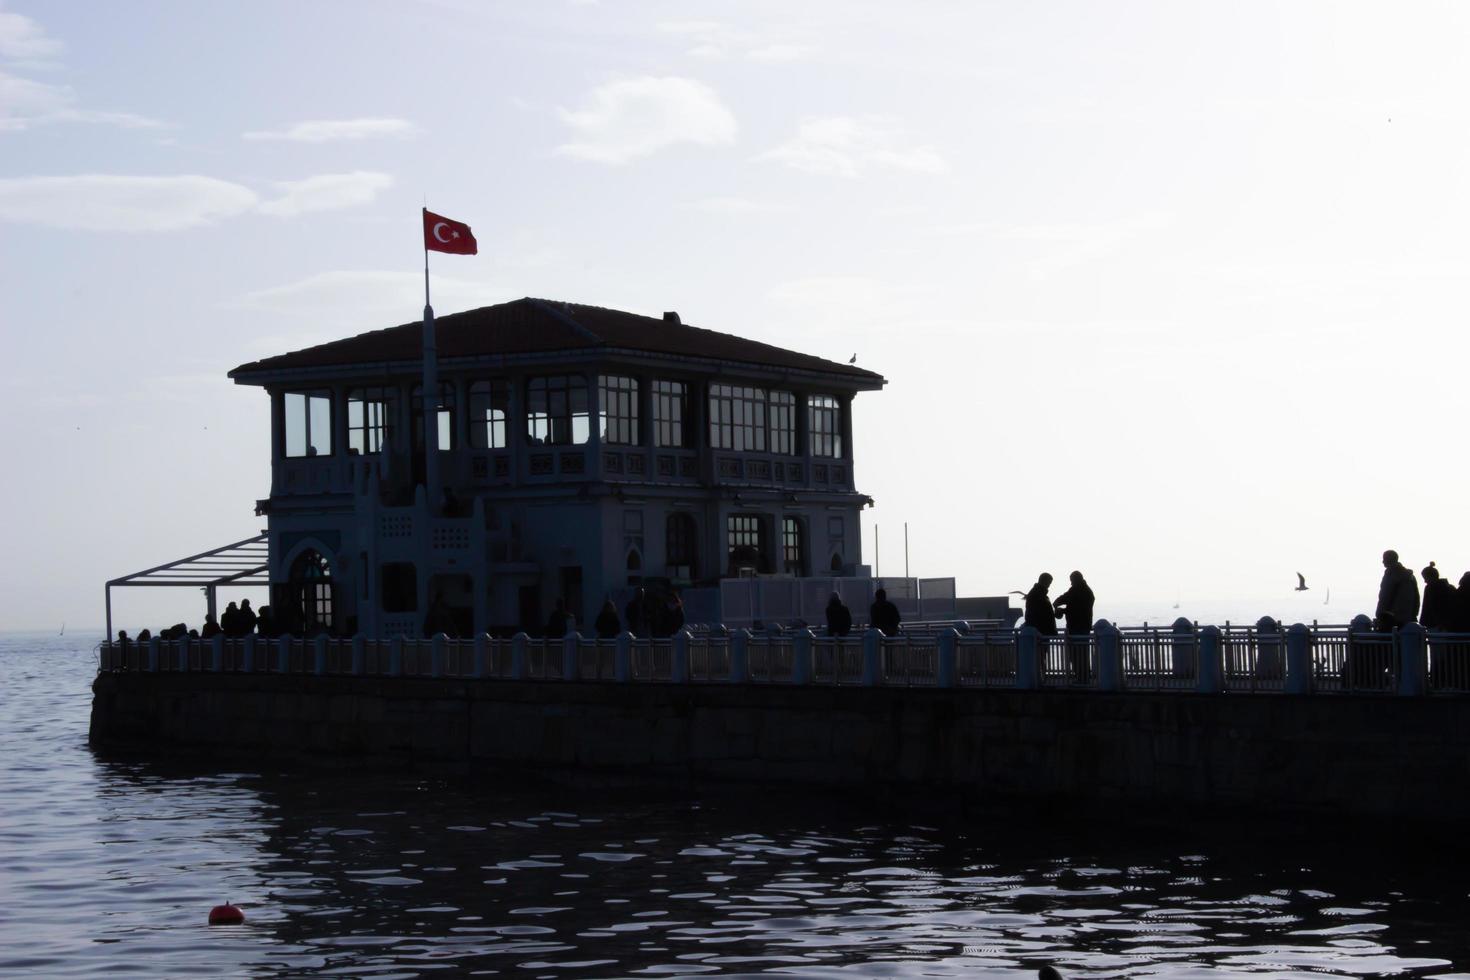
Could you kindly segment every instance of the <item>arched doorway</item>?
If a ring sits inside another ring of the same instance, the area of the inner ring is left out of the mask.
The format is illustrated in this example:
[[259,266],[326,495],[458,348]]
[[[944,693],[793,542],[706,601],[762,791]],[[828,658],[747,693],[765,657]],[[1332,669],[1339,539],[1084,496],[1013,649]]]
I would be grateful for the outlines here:
[[324,556],[314,550],[306,550],[299,555],[292,564],[289,579],[293,611],[300,626],[300,635],[309,636],[325,631],[332,631],[334,623],[333,585],[330,565]]

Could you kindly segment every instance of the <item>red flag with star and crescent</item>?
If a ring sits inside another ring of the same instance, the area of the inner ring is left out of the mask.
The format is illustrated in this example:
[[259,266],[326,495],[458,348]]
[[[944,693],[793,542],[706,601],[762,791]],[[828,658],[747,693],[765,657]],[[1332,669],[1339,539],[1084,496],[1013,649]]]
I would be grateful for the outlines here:
[[436,214],[423,209],[425,249],[452,254],[477,254],[477,243],[468,225]]

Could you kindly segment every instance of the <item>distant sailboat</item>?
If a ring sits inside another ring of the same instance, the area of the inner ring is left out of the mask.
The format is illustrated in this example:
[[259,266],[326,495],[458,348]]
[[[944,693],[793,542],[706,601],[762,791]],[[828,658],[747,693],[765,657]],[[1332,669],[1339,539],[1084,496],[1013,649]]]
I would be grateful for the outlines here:
[[1323,605],[1326,605],[1330,603],[1330,587],[1327,587]]
[[1178,597],[1176,595],[1176,600],[1172,607],[1172,608],[1176,610],[1180,608],[1180,602]]
[[64,635],[65,629],[65,625],[64,621],[61,625],[60,631],[58,635],[60,636]]

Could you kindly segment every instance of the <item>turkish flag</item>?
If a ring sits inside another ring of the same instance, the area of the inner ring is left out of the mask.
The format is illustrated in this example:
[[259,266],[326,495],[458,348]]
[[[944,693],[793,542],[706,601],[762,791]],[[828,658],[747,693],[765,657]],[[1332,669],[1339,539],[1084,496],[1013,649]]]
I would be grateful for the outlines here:
[[454,254],[477,254],[477,243],[468,225],[430,212],[423,209],[424,241],[426,250],[430,250]]

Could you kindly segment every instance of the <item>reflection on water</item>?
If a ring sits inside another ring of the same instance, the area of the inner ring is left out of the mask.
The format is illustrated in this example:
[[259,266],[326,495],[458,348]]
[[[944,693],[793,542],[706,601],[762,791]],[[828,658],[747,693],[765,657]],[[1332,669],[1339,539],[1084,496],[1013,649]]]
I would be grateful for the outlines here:
[[[1301,977],[1320,974],[1449,976],[1470,961],[1466,892],[1455,847],[1398,855],[1393,827],[1346,845],[1313,843],[1309,834],[1276,827],[1260,837],[1178,827],[1166,833],[1018,817],[920,824],[875,813],[850,798],[829,800],[736,788],[690,796],[616,790],[316,771],[283,773],[267,766],[211,774],[95,757],[85,745],[93,657],[70,641],[11,635],[0,644],[0,975],[287,976],[311,972],[380,978],[446,975],[577,977],[787,974],[814,977],[1033,975],[1040,964],[1057,963],[1068,976]],[[207,909],[228,898],[246,909],[244,928],[207,927]]]

